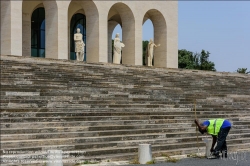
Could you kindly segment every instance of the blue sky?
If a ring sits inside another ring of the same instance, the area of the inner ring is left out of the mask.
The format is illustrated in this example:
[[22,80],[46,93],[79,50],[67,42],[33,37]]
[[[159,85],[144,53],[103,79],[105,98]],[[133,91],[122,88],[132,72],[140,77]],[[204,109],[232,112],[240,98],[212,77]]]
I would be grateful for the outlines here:
[[[235,72],[239,68],[247,68],[250,72],[250,1],[178,1],[178,9],[178,49],[186,49],[193,52],[199,52],[203,49],[210,52],[210,61],[215,62],[215,67],[218,71]],[[148,40],[153,37],[153,27],[151,21],[147,21],[143,27],[143,31],[148,33],[143,33],[143,40]],[[118,33],[122,34],[120,27],[118,27],[114,30],[114,34]]]

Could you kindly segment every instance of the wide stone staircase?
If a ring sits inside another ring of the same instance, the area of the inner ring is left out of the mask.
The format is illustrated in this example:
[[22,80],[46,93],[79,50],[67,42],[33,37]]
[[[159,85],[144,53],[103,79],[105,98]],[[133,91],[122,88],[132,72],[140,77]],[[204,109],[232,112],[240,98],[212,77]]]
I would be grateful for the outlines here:
[[47,151],[51,149],[56,150],[63,150],[65,165],[74,165],[70,160],[79,161],[108,159],[119,160],[133,160],[137,154],[139,144],[148,143],[152,144],[153,156],[186,154],[197,153],[197,145],[203,152],[205,147],[204,138],[209,137],[200,135],[197,142],[194,122],[196,109],[197,117],[201,120],[216,118],[227,118],[234,124],[227,139],[229,151],[245,150],[250,152],[250,75],[231,73],[222,73],[188,70],[157,68],[151,68],[139,66],[114,65],[110,64],[88,64],[81,62],[7,56],[1,56],[1,165],[42,165],[46,159]]

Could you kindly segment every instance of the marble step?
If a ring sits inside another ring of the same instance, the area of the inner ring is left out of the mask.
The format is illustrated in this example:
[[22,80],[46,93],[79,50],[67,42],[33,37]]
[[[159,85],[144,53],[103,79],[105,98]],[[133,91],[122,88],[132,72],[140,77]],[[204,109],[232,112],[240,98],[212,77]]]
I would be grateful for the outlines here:
[[[75,118],[69,119],[68,117],[66,122],[62,117],[62,119],[58,118],[58,120],[52,118],[49,122],[47,118],[41,119],[39,120],[41,120],[38,124],[38,121],[33,121],[33,123],[25,121],[21,119],[15,120],[15,121],[10,118],[4,123],[3,122],[0,124],[2,129],[3,128],[12,128],[23,127],[28,126],[32,128],[39,127],[43,127],[54,126],[52,127],[58,126],[56,127],[63,126],[67,127],[74,126],[80,126],[85,125],[83,126],[100,125],[132,125],[139,124],[143,125],[150,124],[165,124],[184,123],[193,123],[193,119],[156,119],[126,120],[114,120],[106,119],[108,120],[88,121],[81,121],[84,119],[80,118]],[[236,117],[237,118],[227,118],[235,125],[249,125],[250,121],[246,119],[244,122],[244,118],[240,118]],[[205,120],[208,118],[204,118],[200,120]],[[16,121],[18,123],[13,123]]]
[[[149,140],[155,148],[153,152],[186,153],[194,151],[196,136],[193,121],[193,101],[197,98],[197,115],[202,120],[213,117],[228,117],[233,122],[233,127],[229,135],[228,144],[238,148],[245,149],[249,147],[249,137],[250,119],[248,115],[250,108],[249,102],[250,90],[250,77],[246,75],[200,71],[171,69],[162,69],[121,65],[103,64],[89,64],[70,61],[41,59],[19,57],[1,56],[1,100],[1,119],[7,123],[1,123],[1,128],[6,133],[1,136],[4,142],[0,144],[13,149],[37,149],[53,147],[83,150],[87,151],[85,158],[101,158],[105,156],[113,156],[113,158],[132,157],[133,151],[138,143]],[[39,95],[27,96],[7,96],[8,92],[39,92]],[[162,135],[162,128],[169,136]],[[181,135],[177,132],[179,127]]]
[[151,129],[143,129],[123,130],[119,130],[99,131],[89,131],[85,129],[85,131],[77,131],[69,132],[61,131],[57,132],[53,130],[47,131],[48,132],[34,133],[30,133],[28,134],[24,133],[16,134],[18,133],[12,134],[1,134],[1,141],[21,140],[36,139],[44,139],[63,138],[67,138],[86,137],[97,137],[106,136],[111,135],[109,136],[120,135],[140,134],[165,133],[185,132],[194,132],[196,128],[173,128],[175,129],[167,128],[163,128],[157,129],[153,128]]
[[[60,124],[62,123],[58,123],[57,127],[55,122],[53,127],[40,125],[38,124],[34,127],[35,124],[27,124],[26,122],[26,126],[18,126],[18,124],[16,128],[10,128],[10,124],[2,124],[2,126],[1,130],[2,134],[19,134],[24,133],[22,134],[29,133],[48,133],[53,131],[54,132],[74,132],[79,131],[77,132],[86,131],[103,131],[124,130],[137,130],[154,129],[158,130],[163,128],[167,128],[170,130],[177,127],[179,128],[184,126],[190,129],[194,128],[196,126],[192,123],[179,123],[175,124],[171,123],[159,124],[144,124],[124,125],[111,125],[91,126],[74,126],[75,123],[68,123]],[[234,123],[232,128],[236,129],[241,132],[243,131],[247,131],[250,127],[250,125],[236,125]]]
[[[93,113],[97,112],[108,113],[123,113],[125,112],[130,114],[133,113],[137,113],[150,112],[154,113],[161,112],[168,114],[173,112],[179,114],[178,112],[182,112],[184,114],[182,115],[193,113],[194,115],[194,105],[190,105],[190,107],[182,108],[131,108],[73,108],[69,109],[61,108],[28,108],[30,109],[24,108],[26,109],[18,108],[1,108],[1,113],[22,113],[26,113],[28,114],[33,112],[35,113],[44,112],[48,113],[52,112],[59,113],[65,113],[69,112],[76,113]],[[199,107],[201,108],[196,108],[197,115],[198,114],[213,114],[214,111],[215,115],[217,113],[222,114],[233,113],[248,113],[250,110],[250,108],[239,108],[235,109],[229,108],[205,108]]]
[[[174,108],[170,107],[170,108],[120,108],[75,108],[70,109],[58,108],[36,108],[30,109],[6,108],[2,108],[1,113],[1,117],[2,115],[15,116],[23,116],[24,113],[28,117],[32,115],[36,115],[41,116],[41,114],[45,114],[44,116],[51,114],[59,115],[72,113],[73,114],[94,115],[98,114],[119,115],[140,115],[138,114],[145,115],[176,115],[189,115],[194,115],[195,113],[194,108],[190,107],[191,108],[185,107],[187,108]],[[248,113],[250,109],[249,108],[231,109],[230,108],[226,109],[201,108],[197,108],[196,110],[196,114],[200,115],[209,114],[207,115],[214,114],[222,114],[220,115],[227,114],[240,114],[244,115]]]
[[[80,151],[80,149],[79,148],[78,154],[82,152],[80,159],[86,160],[91,158],[91,156],[99,156],[99,159],[105,159],[109,155],[115,155],[112,157],[107,159],[120,158],[126,159],[129,155],[132,160],[131,156],[135,157],[137,152],[138,148],[137,146],[130,146],[128,147],[124,147],[119,149],[115,147],[111,148],[102,148],[101,151],[98,148],[84,151]],[[188,154],[196,152],[197,154],[197,147],[194,147],[198,144],[195,142],[189,142],[191,143],[186,143],[175,145],[177,144],[168,144],[156,145],[152,145],[152,151],[154,156],[157,156],[165,154],[179,155],[182,154]],[[29,156],[40,156],[44,155],[44,158],[46,158],[46,151],[41,151],[40,154],[38,150],[38,153],[34,153],[24,154],[20,155],[19,157],[23,159],[29,159],[28,155]],[[229,143],[229,153],[231,148],[233,150],[236,146],[238,149],[243,149],[243,148],[242,144],[236,144],[230,145]],[[10,159],[15,159],[16,155],[8,155],[6,156],[1,156],[7,160],[4,161],[12,160]],[[201,142],[197,145],[202,148],[200,148],[201,152],[204,152],[204,148],[205,144]],[[244,149],[248,147],[249,149],[250,145],[250,143],[246,143]],[[123,154],[123,157],[119,158],[116,154],[120,155]],[[74,151],[71,154],[73,157],[74,153],[77,155]],[[34,157],[32,158],[36,158],[38,157]],[[133,154],[131,155],[128,154]],[[103,157],[106,156],[105,158]]]
[[[23,140],[5,140],[1,141],[1,148],[5,149],[6,148],[23,147],[27,147],[41,145],[59,145],[70,144],[85,143],[94,142],[92,143],[100,142],[105,143],[103,142],[116,141],[127,141],[142,140],[146,139],[171,138],[188,137],[192,137],[196,138],[196,133],[194,132],[177,132],[173,133],[153,133],[131,134],[114,135],[94,136],[90,136],[92,135],[80,137],[83,135],[79,135],[79,137],[72,135],[72,137],[53,138],[49,137],[49,134],[40,135],[41,139],[31,138]],[[231,132],[228,138],[231,139],[248,138],[250,141],[250,133],[245,133],[231,134]],[[54,134],[50,134],[51,136]]]
[[[22,151],[26,152],[31,151],[39,151],[53,149],[67,150],[84,149],[96,148],[109,147],[116,147],[131,146],[135,146],[139,144],[140,143],[161,144],[171,143],[190,142],[191,142],[195,139],[192,137],[184,137],[180,138],[171,138],[165,139],[167,138],[149,139],[140,140],[128,141],[116,141],[102,142],[104,143],[98,142],[90,142],[78,144],[74,144],[70,145],[69,144],[61,145],[45,146],[47,145],[40,146],[28,147],[21,147],[7,148],[1,149],[1,154],[4,154],[3,150],[8,151]],[[201,142],[203,137],[199,137],[198,139],[200,143]]]
[[[157,111],[150,111],[146,110],[142,112],[135,111],[133,112],[123,112],[111,110],[105,111],[98,111],[100,112],[94,111],[92,112],[91,110],[87,111],[81,110],[81,112],[75,111],[65,112],[67,111],[57,112],[52,111],[50,112],[43,112],[39,110],[32,111],[24,110],[24,112],[21,111],[17,112],[13,112],[3,111],[3,109],[0,115],[3,118],[14,118],[23,117],[27,118],[38,117],[68,117],[83,117],[91,116],[89,117],[100,116],[151,116],[164,116],[168,117],[172,119],[175,117],[177,118],[181,117],[188,118],[193,118],[196,112],[188,110],[187,112],[181,111],[174,111],[176,112],[170,111],[161,111],[163,112]],[[239,112],[231,111],[224,112],[218,111],[209,111],[211,112],[205,111],[196,111],[197,116],[201,117],[206,116],[206,118],[209,114],[209,118],[216,118],[217,116],[232,117],[250,117],[249,113],[246,109],[246,111],[241,111],[241,116],[239,116]]]
[[[167,128],[162,128],[158,129],[154,128],[150,129],[145,129],[121,130],[98,131],[90,131],[86,128],[82,131],[80,130],[67,132],[63,131],[58,132],[54,130],[48,130],[44,132],[36,133],[21,133],[7,134],[1,133],[1,141],[12,140],[18,140],[39,139],[47,139],[52,138],[50,139],[57,138],[66,138],[87,137],[91,137],[106,136],[111,135],[109,136],[117,135],[138,134],[160,133],[165,133],[186,132],[194,132],[196,128],[188,128],[182,127],[184,128],[173,128],[175,129]],[[247,135],[247,133],[250,133],[250,129],[245,129],[235,130],[234,127],[230,133],[233,134],[238,134]]]
[[[112,104],[118,104],[116,105],[123,104],[134,104],[132,105],[139,104],[150,104],[155,105],[159,104],[170,105],[174,104],[177,105],[192,105],[192,102],[188,102],[174,101],[155,101],[154,99],[148,100],[142,101],[144,100],[137,101],[139,100],[135,100],[132,98],[127,98],[129,97],[122,98],[119,96],[121,95],[117,95],[120,99],[119,98],[112,100],[105,99],[101,100],[74,100],[73,97],[65,97],[64,99],[60,100],[59,96],[58,98],[55,97],[54,99],[50,100],[42,98],[40,99],[36,99],[34,100],[31,96],[30,99],[2,99],[1,101],[1,105],[3,106],[9,104],[14,104],[23,103],[21,104],[28,103],[44,103],[45,105],[54,104],[52,103],[61,104],[72,104],[70,105],[77,104],[86,104],[90,105],[95,104],[95,105]],[[233,104],[242,104],[237,102],[233,102],[231,103],[224,103],[222,104],[218,103],[217,107],[230,106]],[[201,107],[212,106],[206,103],[200,103],[196,105],[199,106],[203,106]],[[215,105],[216,104],[212,105],[215,106]]]
[[[12,117],[10,118],[2,117],[1,120],[2,123],[20,123],[25,122],[23,123],[32,122],[60,122],[81,121],[85,122],[92,121],[110,121],[125,120],[123,121],[135,120],[139,121],[150,120],[154,121],[161,120],[167,123],[170,122],[174,123],[179,121],[186,122],[192,121],[195,117],[194,115],[189,117],[180,115],[172,116],[174,115],[136,115],[132,116],[65,116],[59,117],[61,116],[53,117]],[[238,115],[230,115],[232,114],[226,115],[220,115],[216,114],[218,115],[210,115],[209,118],[221,118],[228,119],[234,122],[240,121],[240,119]],[[203,119],[207,118],[207,115],[198,115],[197,117],[201,119]]]
[[[70,144],[60,145],[45,146],[47,145],[40,146],[26,147],[21,147],[7,148],[1,149],[0,154],[4,154],[4,151],[17,151],[15,152],[21,151],[25,152],[34,151],[46,151],[52,149],[59,149],[65,151],[69,150],[67,151],[82,149],[100,148],[107,147],[115,147],[134,146],[138,146],[136,145],[145,143],[158,145],[165,144],[176,144],[188,142],[192,142],[197,139],[193,137],[184,137],[180,138],[170,138],[146,139],[142,140],[126,141],[112,141],[100,143],[96,142],[92,143],[90,142],[78,144],[68,145]],[[232,138],[227,141],[231,144],[248,143],[250,142],[249,138]],[[210,137],[200,136],[198,138],[198,142],[203,142],[204,139],[211,138]],[[5,153],[7,156],[8,154]]]
[[[158,131],[161,129],[165,128],[166,132],[168,128],[169,131],[177,131],[178,128],[175,127],[181,127],[177,125],[172,127],[170,124],[162,124],[160,125],[121,125],[101,126],[80,126],[62,127],[64,126],[59,127],[55,127],[31,128],[5,128],[1,129],[1,133],[2,135],[7,134],[20,134],[39,133],[44,133],[55,132],[53,133],[62,132],[74,132],[93,131],[107,131],[126,130],[149,130],[154,129]],[[232,129],[237,129],[237,131],[242,132],[246,132],[250,129],[250,125],[233,125]],[[188,123],[184,125],[186,126],[181,128],[184,130],[192,130],[194,129],[194,125]]]

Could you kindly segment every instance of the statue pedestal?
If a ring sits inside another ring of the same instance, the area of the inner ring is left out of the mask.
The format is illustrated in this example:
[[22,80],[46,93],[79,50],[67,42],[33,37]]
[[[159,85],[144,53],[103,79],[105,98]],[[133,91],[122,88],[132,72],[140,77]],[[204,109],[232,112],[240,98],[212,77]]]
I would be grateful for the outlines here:
[[152,161],[152,157],[151,144],[139,144],[138,155],[140,165],[141,164],[145,164],[150,161]]

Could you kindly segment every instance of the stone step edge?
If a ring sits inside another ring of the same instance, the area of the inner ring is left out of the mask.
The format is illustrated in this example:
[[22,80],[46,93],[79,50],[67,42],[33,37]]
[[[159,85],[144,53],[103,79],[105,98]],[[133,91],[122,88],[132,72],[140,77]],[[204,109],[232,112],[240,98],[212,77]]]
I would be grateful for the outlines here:
[[[130,146],[128,147],[117,147],[101,148],[95,148],[88,151],[75,150],[69,151],[65,151],[68,153],[73,153],[80,152],[80,151],[84,153],[89,152],[101,151],[121,149],[131,149],[131,148],[133,149],[139,146]],[[42,155],[47,154],[44,152],[37,152],[39,153],[35,153],[19,154],[18,156],[29,156]],[[250,143],[245,143],[243,144],[236,144],[230,145],[230,144],[227,146],[231,147],[244,146],[242,145],[249,146],[250,148]],[[165,146],[176,145],[174,144],[162,144],[160,145],[151,145],[153,149],[153,147],[160,147]],[[7,155],[2,155],[1,158],[7,157],[9,158],[17,156],[18,155],[16,154],[11,154]],[[191,149],[193,148],[198,150],[198,149],[197,147],[194,147],[190,148],[178,148],[174,150],[172,148],[171,151],[177,151],[181,149]],[[197,144],[197,142],[190,142],[188,143],[181,143],[184,144]],[[206,146],[202,147],[200,146],[199,148],[202,149],[206,148],[204,147]],[[205,141],[204,143],[199,142],[200,144],[204,144],[205,146]],[[166,151],[168,150],[164,150],[162,151]],[[137,153],[136,151],[135,153]]]
[[28,64],[33,63],[41,65],[45,64],[51,66],[45,66],[48,67],[52,67],[51,64],[57,64],[66,65],[62,67],[64,67],[67,65],[77,68],[80,66],[93,67],[104,68],[125,69],[132,69],[138,71],[155,71],[164,72],[160,74],[167,74],[172,73],[170,74],[181,73],[191,73],[197,75],[204,75],[204,73],[205,73],[210,76],[225,76],[229,77],[230,76],[236,77],[246,78],[250,77],[250,76],[237,73],[223,72],[202,71],[198,70],[187,70],[183,69],[163,68],[159,68],[153,67],[149,68],[145,66],[123,65],[125,64],[117,65],[109,63],[89,63],[72,61],[68,60],[50,59],[41,59],[37,58],[25,57],[23,56],[19,57],[8,55],[1,55],[1,62],[3,65],[5,61],[14,65],[13,61],[18,64]]
[[[28,133],[12,134],[1,134],[0,139],[3,136],[20,136],[18,135],[27,136],[32,136],[36,135],[37,136],[46,134],[47,135],[51,135],[56,134],[60,135],[61,134],[72,134],[95,133],[101,133],[118,132],[125,132],[133,130],[134,131],[147,131],[162,130],[174,130],[174,129],[178,130],[178,129],[180,130],[180,128],[150,128],[146,129],[129,129],[113,130],[107,130],[103,131],[97,130],[92,131],[94,130],[88,131],[90,130],[84,131],[80,131],[70,132],[72,131],[66,132],[68,131],[55,132],[51,133],[53,132],[36,133]],[[195,127],[186,127],[182,128],[181,129],[185,130],[189,130],[193,129],[195,132]],[[240,130],[240,132],[245,131],[250,131],[250,127],[249,129],[239,129],[234,131],[236,131]],[[173,134],[175,133],[170,133]],[[245,133],[240,133],[243,134]],[[2,132],[2,129],[1,130]]]
[[[19,123],[24,124],[26,123],[31,124],[31,122],[34,123],[53,123],[58,122],[62,123],[69,122],[75,123],[80,122],[111,122],[109,121],[116,122],[131,122],[142,121],[140,122],[147,121],[154,121],[167,120],[184,121],[182,120],[193,122],[193,119],[195,118],[189,118],[185,119],[181,118],[169,118],[167,119],[131,119],[133,120],[126,119],[122,120],[111,119],[110,121],[104,120],[86,120],[84,121],[76,120],[72,122],[73,121],[43,121],[19,122],[1,122],[1,124],[14,124]],[[28,119],[32,119],[49,119],[53,120],[54,119],[83,119],[86,117],[71,117],[73,118],[65,117],[60,117],[50,118],[46,117],[38,118],[36,117],[32,118],[32,117]],[[226,119],[230,120],[237,123],[237,122],[241,122],[245,123],[246,122],[250,122],[250,121],[247,120],[245,121],[240,120],[240,118],[245,118],[243,117],[228,117],[224,119]],[[23,117],[18,118],[20,117],[16,118],[1,118],[1,120],[9,120],[9,121],[17,119],[24,119],[24,117],[22,118]],[[112,116],[106,116],[106,118],[112,118]],[[122,116],[119,116],[116,118],[120,117],[124,117]],[[221,118],[224,117],[226,116],[221,116]],[[207,119],[205,118],[199,118],[202,119]],[[97,117],[99,116],[95,116],[93,117]],[[151,115],[154,116],[156,115]],[[129,117],[131,116],[126,116]],[[165,117],[164,115],[163,117]],[[215,117],[214,119],[216,119]]]
[[[89,156],[81,159],[84,161],[98,161],[98,164],[92,164],[90,165],[86,164],[86,166],[99,166],[101,162],[105,160],[110,162],[119,161],[119,163],[121,162],[127,165],[131,163],[134,158],[134,160],[137,158],[138,154],[137,152],[133,152],[129,153],[113,154],[102,155],[96,156]],[[179,158],[187,158],[189,154],[197,154],[197,155],[199,154],[192,151],[197,150],[197,148],[181,148],[183,149],[179,149],[180,152],[180,150],[185,151],[190,151],[189,153],[185,154],[177,154],[179,155],[174,154],[169,155],[170,157]],[[165,151],[154,151],[152,152],[153,156],[154,159],[158,160],[158,158],[163,158],[161,157],[155,157],[156,154],[174,153],[178,150],[167,150],[169,151],[163,150]],[[63,159],[64,165],[67,166],[72,166],[72,164],[71,162],[71,165],[67,165],[67,161],[70,160],[74,159],[75,158],[71,158],[67,159]],[[242,149],[237,149],[237,152],[242,152],[240,151],[250,152],[250,148],[244,149],[240,148]],[[42,164],[38,166],[45,166],[44,165],[44,160],[40,161],[37,162]],[[15,163],[10,163],[8,164],[0,164],[3,166],[9,166],[9,164],[17,164]],[[125,156],[127,157],[126,160],[120,160]],[[206,149],[204,148],[200,148],[200,150],[204,151]],[[231,145],[229,145],[229,147],[234,147]],[[205,152],[202,152],[202,156],[204,153]],[[29,165],[31,166],[33,166],[33,164]],[[229,153],[231,152],[229,149]],[[73,164],[77,164],[75,163],[73,163]],[[29,166],[28,165],[24,165],[27,166]],[[35,165],[37,166],[39,165]],[[191,152],[193,153],[190,153]]]
[[[20,150],[21,150],[36,148],[34,149],[39,148],[54,147],[52,146],[59,147],[70,147],[74,146],[89,145],[93,145],[102,144],[104,143],[89,142],[87,143],[76,144],[70,145],[55,145],[35,146],[31,147],[15,148],[4,148],[6,149],[15,151]],[[165,138],[158,138],[156,139],[151,139],[137,140],[133,140],[133,142],[137,142],[141,143],[143,140],[143,142],[158,141],[163,141],[167,139]],[[226,140],[229,142],[235,141],[239,141],[250,140],[250,138],[234,138]],[[166,138],[169,140],[179,140],[188,139],[192,139],[196,138],[194,136],[192,137],[188,136],[190,137],[174,138]],[[208,139],[212,139],[212,137],[200,136],[199,137],[198,136],[199,140],[198,142],[204,142],[204,140]],[[104,142],[107,143],[118,143],[116,144],[122,143],[131,142],[131,140],[127,140],[125,141],[116,141]],[[179,142],[174,142],[176,143],[169,143],[166,145],[170,145],[179,144]],[[191,141],[187,143],[191,143],[195,141]],[[2,151],[5,149],[0,149]],[[103,148],[99,148],[97,149],[101,149]],[[195,143],[197,143],[196,141]],[[155,145],[157,145],[156,143]],[[250,142],[249,143],[250,145]],[[121,147],[122,149],[122,146]]]
[[[83,126],[69,127],[51,127],[35,128],[1,128],[1,131],[18,130],[22,129],[25,130],[33,129],[37,130],[41,130],[56,129],[73,129],[90,128],[109,127],[121,127],[128,126],[126,127],[132,126],[130,127],[138,126],[142,126],[141,124],[136,125],[136,124],[134,125],[110,125],[94,126],[89,126],[81,127]],[[156,127],[163,127],[161,126],[165,124],[145,124],[144,126],[155,126],[157,130],[158,128]],[[236,127],[244,127],[247,125],[233,125],[232,128],[234,128],[239,129]],[[192,123],[177,123],[181,125],[184,124],[182,125],[188,124],[188,125]],[[195,126],[191,126],[191,127],[189,126],[188,128],[192,128],[195,129]],[[170,127],[167,128],[170,129],[174,129],[176,128]],[[105,130],[108,131],[114,131],[112,130]],[[247,129],[249,128],[245,129],[243,130],[249,130]],[[134,128],[137,129],[141,129],[139,128]],[[150,129],[154,129],[152,128],[147,128]],[[244,129],[240,129],[238,130],[242,130]]]
[[[129,149],[137,147],[138,146],[128,146],[126,147],[116,147],[100,148],[93,148],[87,151],[84,152],[102,151],[111,150],[125,149]],[[18,154],[21,156],[34,155],[41,154],[45,154],[44,152],[40,152],[38,153],[34,153],[22,154]],[[162,144],[160,145],[152,145],[152,147],[159,147],[164,146],[177,145],[175,144]],[[8,155],[2,155],[1,158],[4,158],[5,156],[8,157],[14,157],[17,155],[15,154],[10,154]],[[195,144],[198,142],[189,142],[187,143],[181,143],[184,144],[188,145],[191,144]],[[79,150],[72,150],[72,152],[68,151],[66,152],[72,153],[76,151],[81,151]],[[203,142],[202,143],[203,145]],[[205,145],[205,142],[204,143]]]
[[[154,124],[155,121],[159,121],[157,124],[161,125],[159,124],[173,125],[177,123],[175,122],[170,122],[166,123],[166,121],[182,121],[180,120],[190,121],[190,123],[186,123],[186,124],[191,125],[193,124],[193,118],[192,120],[190,119],[145,119],[143,120],[122,120],[98,121],[72,121],[66,121],[48,122],[39,122],[39,123],[35,121],[31,122],[11,122],[1,122],[1,125],[16,125],[14,124],[26,125],[24,124],[30,125],[34,123],[35,124],[43,125],[46,124],[57,124],[68,123],[66,124],[75,123],[83,123],[81,124],[88,123],[109,123],[113,122],[114,123],[116,122],[125,123],[123,122],[128,123],[138,122],[143,123],[140,125]],[[244,120],[240,120],[240,118],[226,118],[231,121],[233,125],[239,124],[240,125],[250,125],[250,121],[248,120],[242,121]],[[204,119],[206,118],[201,118]],[[162,123],[159,123],[160,122]]]
[[[39,122],[40,125],[49,124],[58,124],[65,123],[69,124],[80,123],[84,123],[88,122],[91,123],[98,122],[96,123],[110,122],[108,121],[61,121],[59,122]],[[245,122],[249,123],[249,121],[233,121],[233,126],[241,126],[250,125],[250,124],[244,124]],[[138,124],[141,125],[145,125],[143,126],[152,125],[173,125],[177,123],[156,123],[158,124],[152,123],[145,123],[143,124]],[[29,125],[33,123],[24,122],[22,123],[19,122],[15,123],[5,123],[1,122],[1,125],[9,125],[16,124]],[[140,121],[142,122],[147,121],[151,122],[148,120],[119,120],[115,122],[136,122]],[[177,124],[184,125],[194,125],[192,119],[192,121],[184,123],[179,123]],[[125,124],[123,125],[119,125],[122,126],[133,126],[130,124]],[[13,129],[11,128],[3,128],[3,127],[0,129]],[[239,123],[243,122],[243,124],[235,124],[239,122]],[[30,127],[29,129],[36,129],[36,127],[34,128]],[[173,119],[176,120],[184,120],[182,119]],[[158,120],[163,120],[161,119],[155,119]],[[103,126],[108,126],[106,125],[100,125]],[[114,121],[115,120],[111,121],[114,122]],[[167,119],[162,119],[165,120]],[[203,117],[202,119],[204,119]],[[115,124],[114,126],[116,126]],[[89,127],[91,127],[90,125]],[[98,127],[100,127],[99,125]],[[37,125],[37,122],[36,123]]]
[[[145,134],[122,134],[124,135],[120,135],[110,136],[111,135],[106,136],[90,137],[76,137],[62,138],[58,138],[42,139],[33,139],[19,140],[3,141],[1,141],[1,144],[6,143],[11,143],[28,142],[40,142],[46,140],[46,141],[53,140],[51,141],[60,140],[66,140],[83,139],[88,139],[103,138],[120,137],[128,137],[132,136],[136,137],[141,136],[145,136]],[[169,138],[165,136],[170,135],[174,135],[191,134],[195,134],[195,132],[177,132],[175,133],[147,133],[147,136],[152,135],[157,135],[161,136],[163,135],[165,139]],[[239,136],[243,134],[241,133],[237,133],[239,134],[230,134],[230,136]],[[242,135],[250,135],[250,133],[245,133]],[[174,138],[173,136],[172,138]],[[133,139],[132,141],[134,141]]]
[[[167,112],[157,112],[145,113],[145,114],[138,112],[134,112],[129,113],[121,112],[114,113],[104,112],[101,113],[97,112],[89,113],[91,112],[78,112],[72,113],[74,112],[62,113],[46,113],[45,115],[47,116],[37,116],[37,114],[43,114],[45,113],[39,112],[27,112],[23,113],[16,113],[18,115],[13,115],[14,113],[9,113],[12,114],[11,116],[8,116],[8,113],[1,113],[0,117],[2,120],[19,119],[29,119],[33,118],[42,119],[67,118],[82,118],[80,117],[87,118],[95,118],[93,117],[101,118],[99,117],[108,118],[113,118],[124,117],[122,118],[134,116],[135,117],[153,117],[175,117],[173,118],[168,118],[171,119],[176,119],[174,118],[184,117],[184,119],[193,119],[194,116],[192,112],[181,115],[181,114],[174,115],[166,113]],[[250,117],[249,113],[241,113],[239,116],[239,113],[235,114],[236,113],[226,113],[222,114],[218,112],[219,113],[203,114],[199,114],[199,112],[197,112],[197,117],[210,116],[222,116],[232,118],[250,118]],[[72,116],[72,114],[81,114],[83,115],[76,116]],[[85,115],[87,114],[93,114],[91,115]],[[64,114],[65,115],[60,115],[60,114]],[[184,112],[179,112],[182,113]]]
[[[223,113],[225,110],[229,110],[228,112],[234,111],[249,110],[250,110],[250,108],[206,108],[208,107],[204,108],[203,107],[199,108],[196,108],[197,112],[199,112],[197,111],[203,112],[203,110],[207,110],[205,111],[208,112],[216,110],[219,112],[221,111],[219,110],[223,110]],[[133,108],[135,110],[148,110],[161,111],[167,112],[169,111],[165,109],[167,108]],[[83,108],[81,109],[77,108],[73,108],[73,110],[90,110],[88,111],[95,110],[99,110],[97,111],[104,110],[108,110],[113,109],[115,108]],[[184,109],[181,111],[189,110],[190,112],[192,107],[181,107],[179,108],[168,108],[171,111],[178,109]],[[49,109],[51,108],[22,108],[19,110],[40,110]],[[16,110],[19,108],[2,108],[2,110]],[[131,108],[116,108],[116,110],[131,110]],[[66,110],[63,108],[52,108],[50,109],[57,110]],[[189,104],[192,105],[193,107],[193,104]]]

